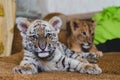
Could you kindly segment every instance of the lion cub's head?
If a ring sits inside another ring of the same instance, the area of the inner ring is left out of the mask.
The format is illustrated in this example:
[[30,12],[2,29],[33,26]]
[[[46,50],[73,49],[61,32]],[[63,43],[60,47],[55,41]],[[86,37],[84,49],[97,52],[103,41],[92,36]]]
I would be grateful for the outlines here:
[[68,31],[68,36],[70,36],[70,37],[67,42],[69,48],[76,52],[81,52],[79,51],[88,52],[89,51],[93,44],[94,31],[95,27],[95,22],[91,20],[92,21],[83,20],[75,19],[71,19],[68,23],[67,29]]

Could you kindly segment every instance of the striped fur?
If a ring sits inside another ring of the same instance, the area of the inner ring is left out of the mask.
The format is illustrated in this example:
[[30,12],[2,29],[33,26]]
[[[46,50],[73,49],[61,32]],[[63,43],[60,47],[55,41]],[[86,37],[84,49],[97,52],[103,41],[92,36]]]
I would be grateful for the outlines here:
[[99,58],[103,56],[103,53],[100,51],[98,51],[93,42],[94,34],[95,25],[95,21],[94,21],[90,19],[83,19],[81,20],[77,18],[70,18],[69,20],[69,16],[67,16],[61,13],[51,13],[47,15],[42,19],[49,21],[52,17],[57,16],[61,18],[63,22],[62,25],[62,27],[59,34],[59,41],[64,44],[70,49],[76,53],[78,54],[83,53],[88,53],[88,52],[92,54],[88,56],[90,58],[88,59],[87,60],[92,63],[96,63],[97,62]]
[[36,20],[32,22],[30,22],[25,18],[17,18],[17,22],[18,28],[20,31],[23,38],[24,56],[23,60],[21,61],[20,65],[17,66],[13,68],[13,73],[22,74],[36,74],[43,71],[72,71],[81,73],[92,74],[99,74],[102,72],[101,68],[99,68],[97,64],[91,64],[87,61],[80,61],[79,59],[85,58],[87,59],[90,54],[91,53],[82,54],[82,53],[78,55],[79,54],[76,54],[58,41],[58,33],[59,33],[62,22],[60,18],[55,16],[49,22],[41,20]]

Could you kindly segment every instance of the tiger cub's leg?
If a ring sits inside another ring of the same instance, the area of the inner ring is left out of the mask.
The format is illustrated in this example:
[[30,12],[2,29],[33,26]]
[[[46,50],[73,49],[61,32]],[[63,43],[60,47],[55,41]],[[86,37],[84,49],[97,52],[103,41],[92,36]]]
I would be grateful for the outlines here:
[[[98,74],[102,73],[102,71],[100,67],[96,64],[93,64],[81,62],[77,60],[70,58],[67,59],[67,57],[65,61],[64,59],[64,64],[67,64],[67,66],[66,70],[69,71],[76,71],[81,73],[90,74]],[[63,62],[63,61],[62,60],[62,62]]]
[[[81,52],[81,53],[75,53],[74,51],[71,51],[69,48],[66,47],[64,44],[61,45],[63,49],[63,52],[67,56],[71,58],[73,58],[84,62],[96,63],[100,57],[97,53],[94,52]],[[102,54],[102,53],[101,53]],[[102,55],[101,56],[102,56]]]
[[39,66],[37,65],[39,65],[36,59],[28,56],[25,56],[21,62],[20,65],[19,65],[15,67],[14,67],[12,71],[14,72],[12,73],[23,74],[35,74],[39,72]]

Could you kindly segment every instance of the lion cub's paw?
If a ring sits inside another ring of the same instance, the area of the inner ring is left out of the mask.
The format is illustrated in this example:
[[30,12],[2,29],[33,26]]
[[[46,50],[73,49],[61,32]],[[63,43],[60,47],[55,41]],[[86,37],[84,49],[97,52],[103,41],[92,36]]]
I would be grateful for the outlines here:
[[96,53],[90,53],[87,57],[88,62],[93,63],[94,63],[98,62],[98,58],[99,58]]
[[103,56],[103,53],[100,51],[96,52],[97,53],[93,52],[90,52],[90,53],[87,57],[88,62],[93,63],[99,62],[98,61],[98,59]]
[[97,51],[96,53],[99,58],[103,56],[103,52],[101,51]]

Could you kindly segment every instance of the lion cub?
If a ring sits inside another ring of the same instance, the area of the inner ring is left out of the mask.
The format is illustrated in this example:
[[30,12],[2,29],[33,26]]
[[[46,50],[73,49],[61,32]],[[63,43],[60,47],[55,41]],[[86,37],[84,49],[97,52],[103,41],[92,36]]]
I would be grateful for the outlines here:
[[94,36],[95,22],[96,21],[88,20],[82,20],[75,18],[73,19],[71,19],[67,24],[67,47],[69,47],[69,48],[77,53],[86,52],[96,53],[98,56],[99,57],[101,57],[103,55],[101,51],[98,51],[93,42]]
[[[89,52],[91,53],[91,56],[88,57],[90,58],[89,62],[95,62],[97,61],[92,58],[95,57],[95,59],[99,59],[98,58],[103,56],[103,53],[100,51],[98,51],[93,42],[94,37],[95,21],[91,20],[81,20],[77,18],[72,18],[68,20],[68,16],[65,15],[61,13],[51,13],[49,14],[42,19],[47,20],[48,20],[52,18],[54,16],[59,16],[63,21],[62,29],[61,30],[59,34],[59,41],[66,45],[68,48],[74,51],[78,54],[79,53],[85,53]],[[98,56],[93,56],[92,54],[94,54],[94,53]]]

